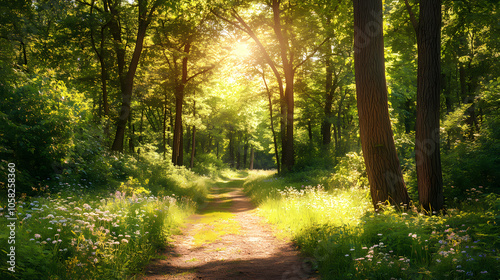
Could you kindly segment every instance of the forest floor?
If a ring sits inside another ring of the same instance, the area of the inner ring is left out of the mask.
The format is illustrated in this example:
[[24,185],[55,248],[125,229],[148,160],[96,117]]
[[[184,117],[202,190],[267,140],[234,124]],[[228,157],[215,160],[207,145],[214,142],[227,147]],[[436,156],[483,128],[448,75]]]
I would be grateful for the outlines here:
[[212,189],[207,204],[202,207],[199,213],[190,217],[180,235],[174,235],[170,246],[149,264],[140,278],[145,280],[162,279],[240,279],[244,280],[271,279],[317,279],[308,265],[309,261],[301,257],[291,242],[275,237],[274,231],[257,213],[257,209],[243,192],[242,187],[243,179],[233,179],[228,181],[217,183]]

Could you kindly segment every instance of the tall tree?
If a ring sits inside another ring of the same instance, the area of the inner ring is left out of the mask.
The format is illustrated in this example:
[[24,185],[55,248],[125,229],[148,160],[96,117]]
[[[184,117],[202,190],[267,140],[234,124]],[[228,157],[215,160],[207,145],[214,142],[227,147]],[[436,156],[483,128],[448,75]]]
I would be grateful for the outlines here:
[[367,174],[369,181],[373,207],[378,210],[379,204],[387,202],[397,206],[409,203],[409,198],[402,175],[400,164],[396,151],[389,117],[387,91],[385,74],[382,5],[382,0],[371,1],[354,0],[354,60],[358,110],[360,130],[360,135]]
[[110,30],[114,39],[116,52],[122,102],[121,108],[117,124],[117,128],[114,141],[111,150],[123,152],[123,145],[125,134],[126,124],[130,116],[134,79],[139,62],[140,57],[142,52],[147,29],[151,22],[155,12],[162,2],[162,0],[155,0],[151,3],[147,0],[138,0],[137,4],[138,8],[138,25],[134,49],[127,71],[124,70],[125,65],[126,53],[125,44],[122,40],[122,28],[120,24],[121,14],[121,1],[104,0],[104,10],[109,13],[110,19]]
[[428,211],[440,211],[444,206],[443,186],[441,165],[439,135],[439,121],[441,81],[440,51],[441,39],[441,0],[420,0],[420,6],[419,21],[417,22],[410,6],[407,0],[404,0],[409,12],[417,35],[418,61],[417,84],[417,108],[415,154],[416,160],[417,181],[419,196],[419,201],[422,207]]

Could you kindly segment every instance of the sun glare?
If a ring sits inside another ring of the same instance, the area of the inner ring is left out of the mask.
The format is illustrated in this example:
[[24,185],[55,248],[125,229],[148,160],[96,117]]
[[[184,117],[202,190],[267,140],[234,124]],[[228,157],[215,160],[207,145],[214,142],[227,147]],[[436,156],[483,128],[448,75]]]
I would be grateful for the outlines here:
[[239,58],[245,58],[250,55],[250,49],[247,42],[239,40],[240,41],[236,41],[233,46],[232,51],[235,56]]

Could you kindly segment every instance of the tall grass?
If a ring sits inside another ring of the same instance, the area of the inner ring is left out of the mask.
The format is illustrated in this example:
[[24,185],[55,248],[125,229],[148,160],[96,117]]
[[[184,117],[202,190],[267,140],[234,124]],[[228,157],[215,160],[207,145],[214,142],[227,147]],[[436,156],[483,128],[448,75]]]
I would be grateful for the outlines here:
[[478,189],[473,189],[459,208],[449,210],[446,215],[425,216],[413,209],[407,212],[398,212],[389,207],[380,212],[373,212],[367,189],[357,187],[325,190],[322,186],[311,187],[298,184],[287,185],[287,179],[261,173],[250,175],[245,189],[259,206],[260,212],[284,234],[290,237],[301,250],[313,259],[312,263],[313,269],[318,270],[323,279],[496,279],[500,271],[500,245],[498,224],[500,215],[500,198],[494,194],[485,194]]
[[[168,237],[176,231],[185,218],[195,212],[199,204],[204,202],[213,179],[205,176],[198,175],[186,169],[171,166],[156,153],[149,152],[138,158],[127,156],[102,158],[100,166],[93,168],[88,162],[83,168],[69,169],[51,179],[44,192],[39,197],[18,196],[15,215],[18,221],[16,229],[16,272],[12,273],[7,270],[7,252],[3,251],[0,255],[0,279],[127,279],[140,272],[161,247],[166,246]],[[8,244],[7,218],[10,213],[6,209],[6,200],[0,199],[0,244]],[[112,180],[101,180],[93,172],[99,172],[103,168],[110,172]],[[2,250],[8,247],[2,246]]]
[[[107,196],[71,195],[66,192],[60,192],[52,196],[33,200],[29,203],[21,202],[18,206],[17,217],[19,221],[16,238],[16,273],[7,273],[5,265],[5,254],[1,254],[2,262],[2,279],[124,279],[133,273],[138,272],[149,260],[157,248],[164,246],[167,238],[186,216],[194,212],[195,204],[187,198],[178,199],[172,196],[161,197],[141,195],[128,196],[118,191]],[[2,233],[1,244],[7,244],[6,236]],[[2,218],[1,226],[6,229],[6,219]],[[8,216],[2,211],[0,216]]]

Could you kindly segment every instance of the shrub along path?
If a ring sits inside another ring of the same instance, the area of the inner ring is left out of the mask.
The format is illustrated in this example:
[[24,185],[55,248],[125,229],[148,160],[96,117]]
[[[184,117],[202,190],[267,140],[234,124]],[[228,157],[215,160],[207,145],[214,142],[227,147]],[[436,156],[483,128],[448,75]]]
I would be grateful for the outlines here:
[[173,236],[172,246],[168,249],[158,258],[153,260],[145,270],[142,279],[146,280],[159,279],[253,279],[313,279],[306,261],[302,259],[291,243],[275,238],[270,226],[263,221],[256,213],[256,209],[249,199],[243,192],[241,186],[244,181],[239,179],[218,183],[212,189],[209,201],[200,212],[189,219],[181,235]]

